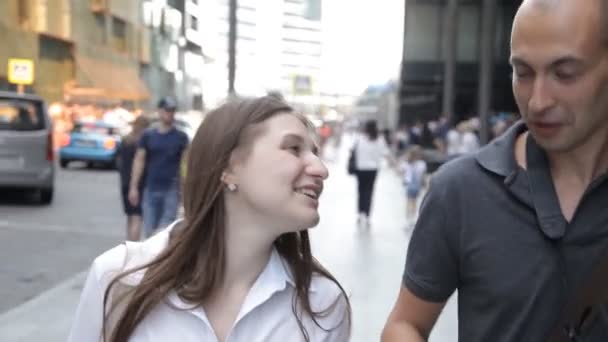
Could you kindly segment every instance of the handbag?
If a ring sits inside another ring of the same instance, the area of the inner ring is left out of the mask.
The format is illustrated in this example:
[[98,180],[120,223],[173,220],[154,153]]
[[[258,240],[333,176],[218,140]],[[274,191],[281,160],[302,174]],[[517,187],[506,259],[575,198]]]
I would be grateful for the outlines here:
[[351,148],[347,166],[347,168],[348,174],[352,175],[356,173],[356,150],[357,144],[356,144]]

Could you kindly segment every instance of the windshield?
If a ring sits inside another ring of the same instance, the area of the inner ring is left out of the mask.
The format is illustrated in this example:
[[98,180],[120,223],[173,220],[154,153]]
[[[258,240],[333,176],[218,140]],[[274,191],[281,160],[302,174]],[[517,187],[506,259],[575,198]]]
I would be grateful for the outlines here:
[[93,123],[77,123],[73,128],[72,132],[77,133],[89,134],[112,135],[116,134],[116,130],[112,127],[104,126]]
[[40,130],[45,128],[45,123],[41,104],[24,100],[0,99],[0,130],[27,131]]

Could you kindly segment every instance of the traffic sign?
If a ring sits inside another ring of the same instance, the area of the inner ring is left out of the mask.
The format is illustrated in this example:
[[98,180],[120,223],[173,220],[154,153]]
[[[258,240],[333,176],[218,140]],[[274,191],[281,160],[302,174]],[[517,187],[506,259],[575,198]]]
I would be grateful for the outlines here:
[[10,83],[24,85],[31,85],[34,80],[34,64],[32,60],[26,59],[9,59],[8,66],[8,80]]

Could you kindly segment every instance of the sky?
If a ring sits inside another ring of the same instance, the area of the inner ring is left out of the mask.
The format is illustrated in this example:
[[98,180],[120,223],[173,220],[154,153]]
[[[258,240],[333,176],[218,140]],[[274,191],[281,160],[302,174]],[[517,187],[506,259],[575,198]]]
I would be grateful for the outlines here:
[[322,63],[323,77],[321,81],[324,92],[330,92],[348,94],[360,94],[368,85],[384,83],[398,77],[402,53],[404,8],[405,0],[323,0],[323,33],[324,37]]

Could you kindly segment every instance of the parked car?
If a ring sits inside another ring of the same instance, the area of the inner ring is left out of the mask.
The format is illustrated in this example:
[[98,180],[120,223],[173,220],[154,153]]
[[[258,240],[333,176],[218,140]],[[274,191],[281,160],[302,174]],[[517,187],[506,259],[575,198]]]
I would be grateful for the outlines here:
[[65,169],[71,161],[79,161],[86,162],[88,166],[97,163],[103,164],[110,168],[116,168],[118,163],[118,150],[121,140],[118,127],[103,121],[99,121],[83,122],[76,122],[70,134],[65,136],[62,146],[59,151],[60,166]]
[[39,193],[39,199],[42,204],[48,204],[52,202],[54,189],[54,165],[53,134],[51,122],[44,100],[38,96],[21,94],[9,92],[0,92],[0,187],[31,190]]

